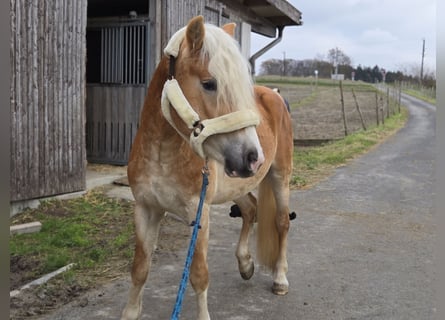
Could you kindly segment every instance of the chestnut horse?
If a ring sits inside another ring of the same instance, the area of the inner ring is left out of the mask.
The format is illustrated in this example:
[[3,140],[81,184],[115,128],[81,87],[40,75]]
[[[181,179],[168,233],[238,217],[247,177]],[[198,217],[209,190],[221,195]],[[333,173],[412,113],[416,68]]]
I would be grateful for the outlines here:
[[[143,287],[149,273],[152,253],[157,241],[160,223],[166,212],[174,213],[189,222],[194,220],[199,200],[202,179],[201,170],[205,164],[210,172],[207,192],[202,211],[201,225],[190,270],[190,281],[197,298],[199,320],[210,319],[207,304],[207,292],[209,281],[207,258],[209,231],[209,211],[211,205],[234,201],[241,211],[242,227],[236,252],[240,274],[244,280],[250,279],[254,272],[254,262],[248,247],[249,231],[257,221],[257,261],[273,272],[273,292],[281,296],[288,292],[286,247],[289,224],[289,181],[292,169],[293,140],[290,116],[281,97],[270,89],[253,85],[247,60],[242,56],[238,44],[233,37],[235,23],[227,24],[221,28],[204,23],[203,17],[199,16],[190,20],[187,26],[178,31],[170,40],[150,83],[141,114],[140,125],[133,144],[128,165],[128,178],[135,200],[135,225],[136,241],[134,259],[131,272],[132,282],[127,303],[122,314],[122,319],[137,319],[141,317]],[[258,187],[257,198],[250,192]]]

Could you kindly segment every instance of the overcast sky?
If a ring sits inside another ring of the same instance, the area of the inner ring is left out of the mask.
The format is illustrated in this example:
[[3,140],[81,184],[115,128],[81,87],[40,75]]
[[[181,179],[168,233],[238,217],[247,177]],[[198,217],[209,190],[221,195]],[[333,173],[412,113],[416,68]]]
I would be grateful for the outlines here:
[[[326,58],[328,50],[337,47],[351,58],[353,66],[373,67],[376,65],[389,71],[408,71],[416,66],[420,69],[422,50],[422,40],[425,39],[425,56],[424,63],[426,71],[435,71],[436,65],[436,0],[340,0],[332,1],[326,0],[289,0],[291,4],[302,12],[303,26],[289,26],[284,29],[282,41],[258,59],[256,63],[257,74],[262,61],[273,58],[282,59],[285,51],[285,58],[299,60],[320,57]],[[252,54],[271,42],[272,38],[252,34],[251,50]]]

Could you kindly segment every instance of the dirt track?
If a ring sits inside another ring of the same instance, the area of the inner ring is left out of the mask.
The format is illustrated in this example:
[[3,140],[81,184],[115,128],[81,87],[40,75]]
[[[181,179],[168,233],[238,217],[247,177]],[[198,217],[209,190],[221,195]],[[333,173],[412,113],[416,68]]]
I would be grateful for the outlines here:
[[[212,217],[209,262],[211,281],[209,292],[209,308],[212,319],[236,320],[245,319],[302,319],[307,320],[338,319],[431,319],[435,315],[433,248],[435,233],[433,212],[435,141],[435,107],[409,99],[403,98],[412,115],[406,127],[372,152],[337,170],[333,176],[310,190],[291,192],[291,208],[297,212],[297,219],[293,222],[289,240],[289,269],[290,293],[285,297],[276,297],[270,291],[271,277],[258,267],[251,281],[242,281],[238,273],[234,253],[240,225],[240,220],[228,218],[229,205],[216,206]],[[153,268],[144,295],[143,319],[169,319],[174,302],[186,250],[177,253],[167,252],[159,254],[157,262]],[[127,277],[85,295],[54,313],[40,319],[117,319],[125,303],[129,282]],[[197,313],[192,291],[189,286],[184,302],[181,319],[194,319]]]

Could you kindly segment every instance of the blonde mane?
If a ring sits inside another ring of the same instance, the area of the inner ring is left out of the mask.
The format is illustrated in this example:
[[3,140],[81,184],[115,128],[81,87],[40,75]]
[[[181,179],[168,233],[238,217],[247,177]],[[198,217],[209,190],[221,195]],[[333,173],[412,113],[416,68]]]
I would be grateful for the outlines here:
[[209,62],[208,68],[209,72],[217,81],[218,88],[217,93],[218,107],[228,105],[236,110],[243,109],[256,109],[255,104],[253,86],[253,82],[250,73],[250,65],[247,60],[241,53],[238,42],[223,30],[215,25],[205,24],[205,38],[201,54],[203,59],[208,58]]

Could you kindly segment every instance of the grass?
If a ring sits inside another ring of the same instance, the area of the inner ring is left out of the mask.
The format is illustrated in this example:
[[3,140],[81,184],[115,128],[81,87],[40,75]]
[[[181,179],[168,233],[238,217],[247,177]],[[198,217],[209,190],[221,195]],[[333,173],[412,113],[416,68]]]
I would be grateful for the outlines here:
[[296,147],[294,150],[294,167],[291,182],[291,188],[296,189],[306,188],[310,187],[331,174],[334,169],[347,163],[358,156],[365,153],[386,139],[393,134],[404,125],[408,117],[406,109],[402,108],[402,113],[394,115],[386,119],[384,125],[376,126],[365,131],[359,131],[339,140],[327,143],[320,146],[308,147]]
[[[12,257],[17,256],[26,257],[28,261],[34,261],[34,266],[25,278],[32,279],[57,269],[75,261],[75,266],[68,275],[89,282],[88,278],[107,269],[110,262],[124,259],[129,263],[133,248],[133,236],[132,203],[128,201],[109,198],[99,189],[95,189],[82,197],[70,200],[50,200],[43,202],[39,208],[26,211],[13,218],[11,224],[21,223],[39,220],[42,224],[42,228],[39,233],[16,235],[10,237],[10,251]],[[127,271],[127,267],[123,266],[115,269],[108,276],[114,276]]]
[[424,101],[428,102],[428,103],[436,105],[436,98],[434,97],[429,96],[418,90],[412,89],[403,89],[403,92],[407,94],[417,98]]
[[[339,80],[326,79],[320,78],[316,80],[314,77],[292,77],[272,76],[268,76],[259,76],[255,78],[255,82],[260,85],[281,84],[290,84],[300,86],[311,86],[334,87],[339,87]],[[371,84],[360,81],[343,80],[342,83],[343,87],[353,87],[357,90],[364,91],[375,91],[375,89]]]

